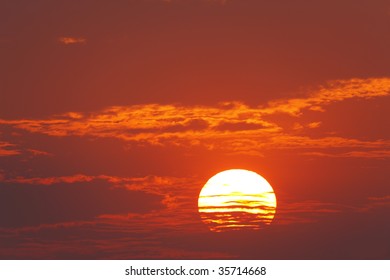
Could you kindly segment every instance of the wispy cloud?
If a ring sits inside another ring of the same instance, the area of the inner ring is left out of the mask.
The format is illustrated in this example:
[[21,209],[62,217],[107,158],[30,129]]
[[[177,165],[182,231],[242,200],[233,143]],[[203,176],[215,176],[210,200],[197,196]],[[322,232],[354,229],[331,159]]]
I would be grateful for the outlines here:
[[[364,158],[379,159],[383,159],[390,158],[390,150],[369,150],[365,151],[353,151],[341,153],[334,153],[314,152],[310,152],[304,153],[305,155],[312,156],[322,157],[339,158]],[[382,146],[384,146],[388,147],[388,143]]]
[[12,144],[8,142],[0,141],[0,156],[6,156],[19,155],[20,153],[20,152],[17,148],[16,150],[16,145]]
[[307,125],[309,128],[317,128],[321,126],[321,122],[312,122]]
[[87,40],[85,38],[79,37],[59,37],[58,40],[58,42],[65,45],[76,44],[86,44]]
[[386,208],[390,209],[390,195],[386,195],[382,196],[369,197],[368,200],[368,201],[365,206],[359,209],[360,212],[368,212],[373,211],[377,209],[382,209]]
[[[272,149],[295,149],[354,148],[375,150],[374,155],[384,155],[383,151],[390,149],[390,140],[382,139],[368,141],[338,136],[319,135],[315,139],[301,133],[302,129],[308,128],[312,130],[321,126],[321,121],[313,121],[304,126],[298,123],[291,132],[281,122],[268,120],[270,116],[284,114],[286,118],[298,119],[306,110],[325,112],[327,105],[349,99],[367,99],[390,95],[390,78],[384,78],[380,79],[356,79],[332,82],[305,97],[285,99],[270,102],[264,106],[252,107],[240,102],[225,102],[215,106],[190,106],[150,104],[126,106],[115,106],[93,113],[70,112],[56,118],[36,120],[29,119],[15,120],[0,120],[0,125],[5,125],[35,133],[58,137],[65,137],[70,136],[100,138],[117,138],[133,144],[165,146],[169,145],[185,147],[201,146],[210,150],[217,150],[230,154],[238,154],[261,155],[266,151]],[[362,151],[358,153],[349,151],[338,156],[367,156],[370,151]],[[311,155],[323,155],[323,151],[314,151]]]
[[295,116],[299,116],[303,110],[308,110],[324,112],[325,111],[324,106],[328,105],[332,103],[354,98],[369,99],[374,97],[387,96],[390,94],[390,78],[373,78],[371,79],[362,79],[340,80],[329,82],[327,85],[320,87],[320,89],[314,92],[307,97],[301,98],[283,99],[276,101],[270,102],[268,106],[265,110],[270,114],[278,112],[290,114]]
[[15,156],[25,154],[23,155],[34,156],[48,156],[51,154],[44,151],[39,150],[35,149],[24,148],[18,147],[18,145],[9,142],[1,141],[0,142],[0,157],[5,156]]

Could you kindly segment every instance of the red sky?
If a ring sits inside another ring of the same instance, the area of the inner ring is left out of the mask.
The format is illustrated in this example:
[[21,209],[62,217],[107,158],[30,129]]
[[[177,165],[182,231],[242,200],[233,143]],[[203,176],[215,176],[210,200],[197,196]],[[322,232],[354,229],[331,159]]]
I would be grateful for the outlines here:
[[[389,259],[390,170],[390,54],[390,3],[382,0],[296,1],[222,0],[191,0],[49,1],[0,1],[0,259],[358,259]],[[211,233],[198,216],[197,199],[202,186],[216,173],[229,168],[242,168],[252,170],[264,176],[274,188],[279,205],[273,223],[264,230]]]

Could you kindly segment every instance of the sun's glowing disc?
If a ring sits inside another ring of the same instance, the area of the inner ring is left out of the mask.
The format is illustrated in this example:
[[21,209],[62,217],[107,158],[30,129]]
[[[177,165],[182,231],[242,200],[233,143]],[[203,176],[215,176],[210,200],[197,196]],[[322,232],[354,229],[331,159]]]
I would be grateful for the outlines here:
[[199,196],[198,205],[200,215],[204,223],[208,225],[211,231],[218,231],[245,229],[260,229],[270,224],[274,217],[276,209],[276,197],[273,189],[269,183],[261,176],[254,172],[242,169],[231,169],[219,173],[209,179],[202,189]]

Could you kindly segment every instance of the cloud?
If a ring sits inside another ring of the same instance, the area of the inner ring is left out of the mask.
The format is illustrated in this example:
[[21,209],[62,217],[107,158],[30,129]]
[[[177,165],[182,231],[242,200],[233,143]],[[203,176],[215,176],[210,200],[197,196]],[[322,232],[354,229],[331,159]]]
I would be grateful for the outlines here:
[[[15,228],[15,220],[7,224],[9,228],[0,228],[0,258],[18,258],[65,259],[69,258],[88,259],[110,258],[123,259],[180,259],[203,258],[212,259],[239,258],[241,250],[224,250],[225,243],[238,238],[234,234],[212,235],[200,220],[195,199],[201,184],[194,179],[156,176],[136,177],[121,177],[106,175],[93,175],[77,174],[69,176],[24,178],[4,178],[2,185],[13,191],[24,192],[24,196],[18,195],[18,203],[0,193],[1,206],[12,204],[10,211],[1,208],[0,221],[4,224],[10,214],[22,216],[27,225]],[[308,200],[299,200],[281,196],[278,200],[278,206],[275,219],[272,225],[272,232],[268,231],[241,233],[251,235],[251,242],[269,234],[282,234],[288,228],[290,234],[292,229],[300,229],[299,234],[306,228],[315,228],[321,225],[317,222],[339,220],[346,216],[372,211],[389,204],[389,196],[371,197],[361,205],[347,205],[328,201]],[[167,207],[161,204],[162,196],[146,196],[146,193],[158,193],[173,197],[179,201],[179,207]],[[17,212],[17,205],[24,205],[28,212]],[[56,196],[60,196],[64,203],[57,203]],[[222,238],[226,240],[220,242],[220,247],[213,245]],[[210,246],[210,237],[219,239],[212,242]]]
[[[107,201],[106,206],[115,201],[116,206],[122,209],[121,211],[103,207],[99,201],[99,211],[93,214],[82,212],[76,221],[82,221],[81,216],[86,213],[84,220],[97,218],[102,222],[113,224],[121,224],[125,221],[132,220],[132,232],[143,232],[149,229],[149,225],[145,225],[145,220],[151,221],[150,230],[156,227],[164,228],[173,227],[175,231],[179,231],[191,229],[191,233],[202,232],[205,228],[200,222],[197,212],[197,198],[203,182],[195,178],[187,178],[152,176],[138,177],[123,177],[104,175],[98,175],[94,176],[82,174],[78,174],[70,176],[23,178],[25,177],[7,178],[3,175],[2,182],[7,187],[2,189],[3,213],[11,213],[5,205],[9,204],[18,205],[22,202],[15,203],[16,196],[11,199],[7,193],[12,188],[13,192],[18,192],[18,197],[25,197],[27,201],[22,203],[26,205],[31,204],[31,200],[41,205],[47,204],[50,197],[52,201],[50,205],[56,205],[56,195],[66,198],[63,204],[76,205],[82,202],[83,197],[91,203],[96,203],[95,196],[104,197]],[[380,207],[389,206],[389,196],[377,197],[371,197],[361,205],[349,205],[326,201],[310,200],[301,201],[279,195],[278,200],[278,205],[273,223],[279,225],[286,225],[306,223],[314,223],[329,215],[336,215],[344,213],[361,212],[366,212]],[[144,213],[143,208],[135,202],[137,193],[145,195],[153,195],[145,200],[153,202],[146,209],[151,206],[159,210]],[[43,193],[43,201],[34,201],[35,193]],[[79,197],[74,203],[70,201],[71,197]],[[57,223],[60,221],[53,221],[47,220],[46,223]],[[32,211],[38,220],[40,215],[35,215],[34,208]],[[51,192],[47,196],[44,192]],[[20,224],[26,220],[19,220]],[[22,196],[20,192],[26,192]],[[72,210],[73,205],[67,211]],[[123,196],[119,199],[115,197]],[[173,221],[172,216],[176,217]]]
[[37,185],[33,187],[26,184],[16,183],[2,183],[0,190],[0,227],[13,227],[28,226],[52,223],[91,220],[103,214],[124,214],[132,212],[136,213],[140,213],[163,208],[161,201],[163,197],[156,195],[149,194],[139,191],[131,191],[125,188],[112,188],[111,184],[97,181],[84,182],[75,184],[74,181],[67,181],[67,184],[57,182],[50,185]]
[[277,112],[289,114],[295,116],[299,116],[303,110],[307,110],[323,112],[326,110],[323,107],[332,103],[354,98],[367,99],[383,96],[388,96],[390,93],[390,78],[373,78],[369,79],[362,79],[340,80],[330,82],[325,86],[320,87],[318,90],[306,97],[302,98],[283,99],[270,102],[265,110],[270,114],[277,113]]
[[[305,155],[312,156],[322,157],[339,158],[358,158],[379,159],[383,159],[390,158],[390,150],[370,150],[366,151],[354,151],[342,153],[334,153],[314,152],[310,152],[304,153]],[[383,145],[388,147],[388,144]]]
[[[26,224],[19,230],[31,232],[43,227],[53,227],[56,223],[60,226],[65,222],[67,226],[72,226],[69,222],[78,222],[74,225],[78,227],[80,222],[93,219],[94,223],[104,223],[113,228],[120,228],[131,221],[131,234],[145,234],[145,232],[154,231],[159,228],[164,232],[168,228],[173,232],[202,232],[207,229],[201,222],[197,212],[197,199],[200,189],[204,183],[196,178],[187,178],[152,176],[138,177],[121,177],[105,175],[98,175],[94,176],[82,174],[68,176],[27,178],[23,177],[9,178],[3,177],[2,185],[11,187],[14,192],[23,190],[25,200],[34,199],[33,193],[42,193],[45,198],[52,197],[50,205],[58,207],[53,211],[43,214],[42,219],[36,214],[37,210],[32,209],[28,215],[28,220],[24,219],[14,220],[0,219],[8,225],[19,225]],[[16,196],[9,198],[2,194],[2,199],[6,200],[15,207],[21,203],[26,204],[22,201],[18,201]],[[83,199],[87,200],[86,204],[92,206],[91,210],[87,212],[81,210]],[[55,195],[64,197],[64,201],[57,206]],[[9,207],[3,205],[2,213],[11,213]],[[45,218],[49,215],[59,215],[56,219]],[[48,202],[44,202],[42,207],[47,207]],[[71,197],[77,198],[74,202],[70,201]],[[31,216],[37,217],[41,223],[36,220]],[[69,209],[63,209],[69,203]],[[104,203],[100,201],[104,196]],[[50,193],[45,195],[45,191]],[[63,214],[61,210],[68,214]]]
[[291,197],[287,198],[282,196],[278,198],[278,206],[273,224],[282,226],[287,225],[316,223],[320,221],[325,217],[332,217],[336,218],[336,216],[355,215],[363,213],[386,213],[386,211],[390,210],[390,195],[385,195],[381,196],[369,197],[359,204],[353,204],[339,203],[330,201],[308,200],[299,201],[295,198],[291,199]]
[[369,197],[368,200],[370,201],[383,203],[387,205],[390,205],[390,195],[385,195],[387,196],[373,197]]
[[15,149],[15,145],[8,142],[0,141],[0,157],[2,156],[6,156],[19,155],[21,152],[19,150]]
[[35,156],[52,156],[52,154],[48,153],[48,152],[35,149],[27,149],[26,151],[32,155]]
[[[137,221],[128,218],[123,220],[113,219],[102,219],[93,222],[63,223],[52,226],[47,225],[35,228],[11,229],[0,229],[0,259],[7,259],[206,259],[210,258],[221,259],[234,258],[234,256],[225,252],[219,252],[210,248],[203,249],[193,248],[182,249],[166,241],[166,239],[179,240],[182,233],[185,232],[190,239],[192,235],[186,230],[180,233],[174,232],[172,236],[167,236],[167,231],[175,228],[155,226],[151,223],[145,223],[145,218],[140,226]],[[139,232],[139,226],[143,227]]]
[[[193,199],[197,194],[201,185],[190,178],[183,178],[152,176],[140,177],[121,177],[105,175],[93,175],[77,174],[69,176],[24,178],[3,178],[2,184],[5,188],[0,189],[0,232],[0,258],[70,258],[126,258],[170,259],[183,258],[215,258],[222,259],[235,257],[229,254],[208,249],[190,248],[186,250],[176,248],[177,240],[184,233],[188,236],[207,233],[207,228],[203,225],[193,204]],[[23,212],[17,210],[18,205],[23,205]],[[1,240],[7,239],[9,243],[2,245]],[[14,247],[13,240],[19,243]],[[172,239],[172,245],[166,239]],[[77,240],[71,237],[77,235]]]
[[86,44],[87,40],[85,38],[79,37],[59,37],[58,40],[58,42],[65,45],[78,44]]
[[[30,119],[12,120],[0,120],[0,125],[10,126],[15,129],[20,129],[33,133],[38,133],[56,137],[66,137],[70,136],[96,138],[117,138],[134,145],[146,145],[191,147],[200,146],[210,150],[217,150],[227,154],[263,155],[267,150],[278,149],[307,149],[359,148],[362,152],[350,154],[356,157],[360,156],[365,157],[368,152],[360,149],[375,149],[377,154],[390,148],[390,141],[381,139],[368,141],[338,136],[320,135],[314,138],[301,134],[305,127],[312,129],[320,127],[322,121],[310,122],[304,126],[296,122],[293,131],[288,131],[282,121],[269,121],[270,117],[282,114],[286,118],[298,119],[305,111],[326,112],[326,106],[349,99],[369,99],[377,97],[389,96],[390,88],[390,78],[379,78],[377,79],[355,79],[331,82],[315,91],[305,97],[283,99],[272,101],[265,105],[256,107],[251,107],[241,102],[224,102],[216,106],[191,106],[150,104],[126,106],[113,106],[98,112],[89,113],[71,112],[53,118],[37,120]],[[321,156],[325,151],[315,151],[309,155],[316,156]]]
[[92,175],[78,174],[66,176],[48,177],[34,177],[28,178],[20,176],[13,178],[9,178],[4,174],[0,178],[0,182],[12,184],[17,184],[43,186],[50,186],[58,184],[69,184],[69,185],[81,183],[105,182],[115,187],[123,188],[132,191],[141,191],[148,194],[158,195],[162,198],[161,203],[166,207],[172,209],[183,207],[183,204],[187,203],[186,199],[197,194],[202,183],[197,178],[187,178],[164,176],[156,176],[152,175],[141,177],[123,177],[104,175]]
[[224,5],[228,2],[233,0],[158,0],[156,1],[161,1],[167,3],[172,3],[189,2],[202,2],[211,3],[215,3],[223,5]]
[[382,210],[386,208],[390,210],[390,195],[382,195],[384,196],[369,197],[367,202],[364,207],[363,206],[360,210],[360,212],[369,212],[374,211],[378,209],[382,209]]
[[332,202],[327,202],[315,200],[295,201],[280,199],[275,218],[274,223],[278,225],[285,225],[307,223],[315,223],[325,216],[334,215],[354,211],[355,207]]
[[316,128],[320,127],[321,123],[322,122],[312,122],[307,125],[309,128]]
[[48,156],[52,154],[40,150],[34,149],[27,149],[29,148],[23,149],[16,146],[18,145],[9,142],[1,141],[0,142],[0,157],[11,156],[23,155],[34,156]]

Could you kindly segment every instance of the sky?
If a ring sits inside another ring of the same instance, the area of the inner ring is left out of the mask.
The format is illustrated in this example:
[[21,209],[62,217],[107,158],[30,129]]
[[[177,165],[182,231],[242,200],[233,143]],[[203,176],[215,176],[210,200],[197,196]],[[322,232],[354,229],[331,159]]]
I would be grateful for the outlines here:
[[[390,58],[390,4],[389,0],[287,1],[239,0],[142,0],[94,1],[0,0],[0,259],[390,259]],[[203,223],[198,211],[198,196],[206,181],[218,172],[236,168],[251,170],[266,178],[273,188],[277,199],[276,214],[271,224],[259,230],[241,230],[213,232]]]

